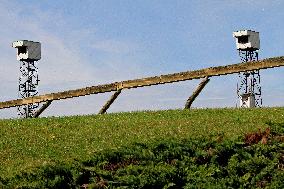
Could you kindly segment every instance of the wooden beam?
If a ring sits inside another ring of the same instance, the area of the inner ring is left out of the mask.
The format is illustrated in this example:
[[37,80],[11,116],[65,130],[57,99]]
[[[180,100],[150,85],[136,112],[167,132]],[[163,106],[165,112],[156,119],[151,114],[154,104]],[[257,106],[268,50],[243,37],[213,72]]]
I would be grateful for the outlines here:
[[116,99],[119,95],[121,93],[121,89],[117,90],[119,91],[116,91],[106,103],[99,112],[99,114],[103,114],[106,113],[107,110]]
[[48,100],[45,104],[43,104],[41,108],[36,112],[35,113],[33,116],[35,118],[39,117],[42,112],[51,104],[52,100]]
[[195,79],[198,79],[206,77],[224,75],[255,70],[284,66],[284,56],[266,59],[259,61],[243,63],[224,66],[213,67],[192,71],[183,72],[171,74],[132,80],[117,82],[109,84],[95,86],[72,90],[55,93],[53,93],[37,96],[3,102],[0,102],[0,109],[18,106],[36,103],[44,102],[50,100],[57,100],[70,98],[89,95],[94,94],[116,91],[119,89],[128,89],[147,86],[163,84]]
[[200,83],[193,93],[188,99],[186,102],[184,110],[185,109],[190,109],[191,106],[194,101],[206,85],[210,80],[208,77],[205,77]]

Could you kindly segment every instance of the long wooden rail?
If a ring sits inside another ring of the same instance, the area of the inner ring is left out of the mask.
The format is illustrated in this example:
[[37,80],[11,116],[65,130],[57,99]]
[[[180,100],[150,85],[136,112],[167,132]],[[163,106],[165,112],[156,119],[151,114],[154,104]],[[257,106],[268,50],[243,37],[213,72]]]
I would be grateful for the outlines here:
[[64,99],[95,94],[108,92],[120,90],[154,85],[170,83],[182,81],[202,78],[206,77],[224,75],[255,70],[271,68],[277,67],[284,66],[284,56],[280,57],[277,57],[265,59],[260,61],[243,63],[223,66],[214,67],[197,70],[157,76],[131,80],[124,81],[108,84],[89,87],[79,89],[47,94],[38,96],[30,97],[29,98],[13,100],[4,102],[0,102],[0,109],[8,108],[18,106],[49,101]]

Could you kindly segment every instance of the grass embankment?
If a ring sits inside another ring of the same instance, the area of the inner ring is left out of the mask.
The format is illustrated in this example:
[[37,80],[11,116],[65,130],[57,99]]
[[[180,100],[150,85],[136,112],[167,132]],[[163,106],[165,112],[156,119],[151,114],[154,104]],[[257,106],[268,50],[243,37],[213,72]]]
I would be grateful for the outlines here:
[[[80,116],[56,118],[47,118],[20,120],[0,120],[0,161],[1,165],[0,170],[0,176],[3,178],[8,178],[27,170],[31,170],[35,167],[50,165],[55,165],[59,162],[73,166],[74,158],[78,162],[87,162],[94,158],[94,153],[112,151],[111,153],[121,146],[130,146],[134,143],[143,143],[146,145],[157,144],[157,141],[175,141],[176,142],[196,138],[209,138],[213,136],[222,136],[222,140],[233,140],[249,132],[255,131],[259,128],[263,130],[268,127],[268,123],[284,123],[284,108],[263,108],[261,109],[216,109],[194,110],[189,111],[177,110],[150,112],[144,112],[124,113],[94,116]],[[120,164],[137,164],[137,158]],[[168,183],[169,186],[174,183]]]

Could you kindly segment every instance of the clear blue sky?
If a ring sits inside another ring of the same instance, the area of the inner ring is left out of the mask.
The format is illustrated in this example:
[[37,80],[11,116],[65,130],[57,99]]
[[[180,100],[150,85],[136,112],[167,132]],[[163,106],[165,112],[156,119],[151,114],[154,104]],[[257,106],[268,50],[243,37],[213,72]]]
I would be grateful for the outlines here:
[[[236,63],[240,61],[236,51],[232,32],[241,29],[252,29],[260,32],[261,44],[260,58],[284,55],[284,1],[278,0],[271,1],[267,0],[252,1],[246,0],[138,0],[44,0],[8,1],[0,0],[0,77],[1,81],[0,102],[17,98],[17,83],[19,72],[19,64],[16,59],[16,50],[11,47],[13,40],[24,39],[42,42],[42,58],[39,62],[40,77],[41,81],[39,90],[41,94],[123,80],[197,69],[206,67]],[[110,109],[110,112],[178,108],[182,108],[186,100],[199,81],[189,81],[180,83],[124,91]],[[237,75],[232,75],[221,77],[214,77],[196,101],[193,107],[234,107],[237,101],[236,92]],[[42,116],[54,116],[97,113],[100,108],[111,94],[110,93],[54,102]],[[284,106],[284,68],[262,71],[263,101],[265,106]],[[0,117],[5,118],[16,117],[16,108],[0,110]]]

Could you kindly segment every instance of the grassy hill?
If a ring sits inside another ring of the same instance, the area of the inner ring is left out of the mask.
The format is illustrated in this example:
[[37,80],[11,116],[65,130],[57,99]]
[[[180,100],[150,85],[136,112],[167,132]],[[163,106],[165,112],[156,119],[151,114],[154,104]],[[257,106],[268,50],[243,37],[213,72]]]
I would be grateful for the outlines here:
[[96,115],[64,117],[58,118],[54,117],[34,119],[26,119],[0,120],[0,177],[8,178],[27,170],[46,165],[57,165],[60,161],[70,165],[75,161],[86,161],[93,157],[94,153],[98,153],[109,150],[116,150],[123,146],[126,147],[136,143],[150,144],[159,141],[171,140],[180,141],[198,138],[209,138],[213,136],[221,136],[223,140],[233,140],[247,133],[255,131],[259,129],[263,130],[273,123],[284,123],[284,108],[262,108],[260,109],[214,109],[180,110],[153,111]]

